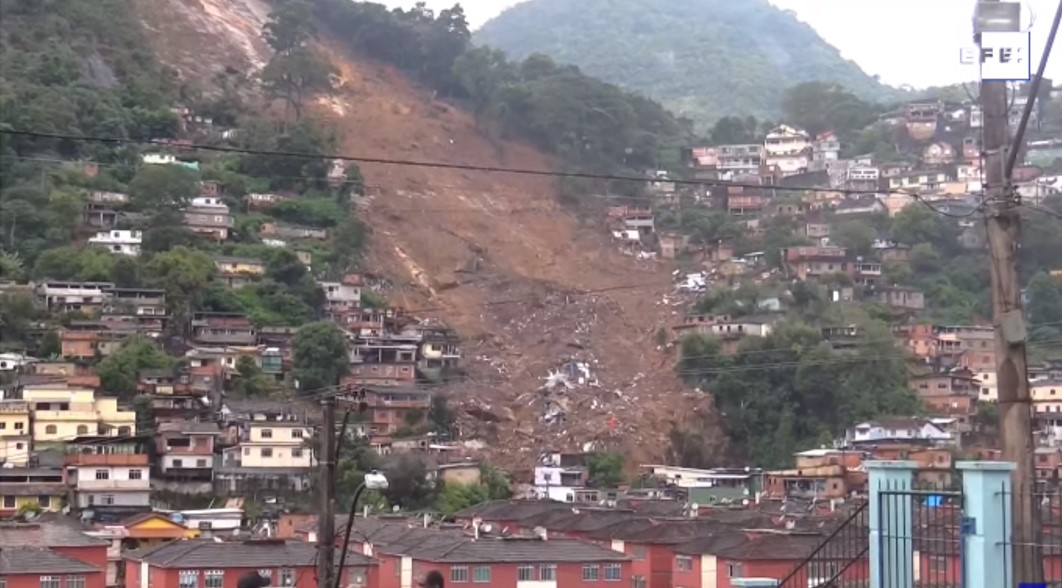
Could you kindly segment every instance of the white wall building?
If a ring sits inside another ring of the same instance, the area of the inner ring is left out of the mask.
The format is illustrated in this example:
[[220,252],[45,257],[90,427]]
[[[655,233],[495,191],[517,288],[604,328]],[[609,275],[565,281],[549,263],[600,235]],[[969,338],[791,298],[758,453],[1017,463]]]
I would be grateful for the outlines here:
[[142,232],[138,230],[111,230],[107,231],[100,231],[93,237],[88,240],[89,244],[105,247],[109,251],[113,253],[131,256],[137,256],[140,254],[142,241]]
[[808,135],[805,131],[786,125],[780,125],[770,131],[766,136],[764,146],[765,163],[769,166],[776,166],[784,174],[794,174],[806,171],[809,166],[812,143]]

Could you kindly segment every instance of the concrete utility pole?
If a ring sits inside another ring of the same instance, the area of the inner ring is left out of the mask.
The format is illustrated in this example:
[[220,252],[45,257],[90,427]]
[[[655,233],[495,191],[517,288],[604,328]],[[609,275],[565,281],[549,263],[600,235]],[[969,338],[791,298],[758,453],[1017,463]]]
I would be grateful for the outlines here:
[[336,503],[335,499],[336,443],[335,439],[336,421],[335,409],[336,399],[330,395],[321,400],[323,415],[319,449],[320,453],[319,472],[319,494],[321,502],[318,515],[317,542],[318,555],[317,560],[317,586],[333,586],[335,542],[335,532],[334,528]]
[[1016,578],[1023,582],[1043,582],[1042,560],[1035,544],[1039,542],[1039,501],[1035,499],[1035,455],[1032,431],[1032,406],[1027,374],[1026,351],[1026,334],[1017,264],[1020,229],[1019,200],[1005,171],[1009,141],[1009,119],[1005,81],[982,81],[980,95],[984,121],[985,185],[987,204],[985,221],[990,256],[1000,428],[1003,458],[1016,463],[1013,510],[1014,569]]

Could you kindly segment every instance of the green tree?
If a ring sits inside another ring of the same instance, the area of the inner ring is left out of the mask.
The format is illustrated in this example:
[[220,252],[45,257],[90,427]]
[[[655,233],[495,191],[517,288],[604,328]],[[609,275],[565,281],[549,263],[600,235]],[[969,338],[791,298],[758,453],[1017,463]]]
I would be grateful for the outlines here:
[[155,164],[142,166],[129,184],[129,192],[134,204],[143,209],[150,210],[157,210],[161,208],[177,208],[185,205],[198,195],[199,173],[183,166]]
[[306,98],[314,93],[329,89],[331,85],[330,80],[335,71],[331,64],[322,56],[308,47],[301,47],[285,55],[276,55],[261,71],[261,82],[268,98],[284,100],[286,114],[293,113],[296,121],[302,118],[302,109]]
[[383,493],[389,504],[400,507],[407,511],[422,508],[431,504],[434,498],[434,487],[428,479],[428,472],[425,463],[416,456],[406,454],[399,457],[387,471],[389,486]]
[[716,145],[729,144],[736,144],[759,143],[761,139],[760,134],[760,124],[755,117],[749,116],[744,118],[735,116],[725,116],[716,121],[709,134],[711,142]]
[[786,90],[782,103],[782,109],[787,121],[806,130],[813,136],[826,131],[834,131],[844,138],[848,138],[874,121],[880,111],[879,107],[863,101],[840,85],[817,81],[800,83]]
[[146,264],[145,271],[149,285],[166,290],[167,304],[176,321],[180,322],[189,317],[192,311],[202,299],[215,272],[215,266],[212,258],[205,253],[180,246],[168,251],[155,254]]
[[236,376],[232,382],[231,393],[235,398],[261,398],[273,396],[279,389],[275,380],[262,372],[255,359],[249,355],[242,355],[237,359],[236,370]]
[[725,418],[727,434],[733,444],[747,454],[746,459],[771,467],[790,464],[793,448],[818,445],[824,438],[831,438],[856,422],[885,415],[910,415],[919,409],[917,399],[906,385],[907,371],[903,358],[896,348],[887,325],[865,318],[857,322],[862,332],[859,346],[842,357],[823,341],[819,329],[799,322],[779,323],[768,337],[744,339],[737,355],[728,357],[719,353],[719,343],[713,337],[695,336],[683,340],[679,372],[688,383],[712,391],[715,406]]
[[830,232],[830,240],[840,246],[845,248],[850,252],[856,255],[863,256],[869,255],[873,250],[873,245],[877,235],[873,227],[864,221],[858,220],[848,220],[837,223]]
[[428,419],[434,430],[437,434],[448,435],[452,435],[455,417],[449,406],[447,397],[440,393],[436,393],[431,396],[431,401],[428,413]]
[[1062,281],[1049,275],[1045,272],[1038,272],[1029,282],[1026,290],[1029,299],[1027,309],[1028,318],[1031,322],[1039,324],[1049,323],[1053,325],[1062,325]]
[[295,375],[298,381],[299,390],[306,392],[320,389],[338,384],[341,377],[349,371],[349,353],[347,340],[343,331],[333,324],[326,322],[307,324],[297,332],[293,344]]
[[590,454],[587,461],[588,476],[595,487],[604,488],[616,488],[625,481],[624,471],[625,459],[623,454],[611,452]]
[[263,28],[264,37],[276,54],[286,55],[303,47],[315,33],[311,4],[303,0],[286,0],[277,4],[277,8],[269,14],[268,20]]
[[159,369],[172,367],[173,361],[164,351],[148,338],[140,336],[134,336],[124,342],[118,350],[103,360],[97,368],[103,390],[117,395],[121,398],[128,400],[136,394],[139,371],[147,369]]
[[942,257],[930,243],[920,243],[913,246],[910,252],[909,261],[911,268],[916,272],[922,274],[932,274],[938,272],[942,269]]

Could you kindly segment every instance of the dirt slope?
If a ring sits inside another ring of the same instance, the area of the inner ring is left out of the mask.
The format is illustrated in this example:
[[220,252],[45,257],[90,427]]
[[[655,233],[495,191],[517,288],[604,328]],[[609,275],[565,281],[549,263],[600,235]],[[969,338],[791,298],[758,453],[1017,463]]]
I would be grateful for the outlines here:
[[[372,231],[371,267],[394,280],[391,301],[453,325],[464,338],[462,349],[471,380],[451,387],[465,437],[479,437],[509,468],[527,469],[542,449],[577,449],[590,446],[617,448],[642,461],[664,456],[671,423],[707,405],[703,394],[686,391],[673,375],[669,358],[656,348],[656,331],[675,320],[675,307],[662,302],[670,291],[670,267],[623,256],[608,244],[603,227],[595,221],[583,225],[557,205],[555,183],[551,178],[390,165],[363,165],[370,196],[361,204],[363,218]],[[319,99],[319,110],[333,119],[343,137],[342,152],[356,156],[549,170],[550,158],[525,145],[507,143],[497,146],[488,141],[468,114],[442,102],[392,68],[351,56],[327,41],[323,46],[341,72],[342,84],[333,95]],[[269,8],[257,0],[183,0],[150,4],[154,10],[141,10],[164,62],[179,69],[184,77],[208,81],[225,66],[250,72],[268,56],[257,33]],[[549,394],[539,391],[547,375],[571,359],[588,362],[597,385],[578,385]],[[549,423],[544,416],[559,412],[567,418]],[[606,290],[592,295],[577,295],[584,290]]]

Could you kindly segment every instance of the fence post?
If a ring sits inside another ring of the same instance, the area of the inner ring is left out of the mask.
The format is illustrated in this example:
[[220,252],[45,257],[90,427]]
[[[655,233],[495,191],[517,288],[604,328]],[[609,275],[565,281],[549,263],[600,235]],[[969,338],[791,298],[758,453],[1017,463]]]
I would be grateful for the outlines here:
[[870,543],[869,547],[870,561],[870,588],[914,588],[914,567],[912,527],[912,486],[917,463],[913,461],[866,461],[865,466],[869,474]]
[[1013,560],[1008,550],[1011,543],[1012,475],[1017,466],[1010,462],[993,462],[970,461],[956,463],[956,468],[963,472],[964,517],[970,520],[970,526],[964,539],[965,554],[963,568],[963,576],[966,588],[992,588],[1013,586]]

